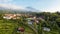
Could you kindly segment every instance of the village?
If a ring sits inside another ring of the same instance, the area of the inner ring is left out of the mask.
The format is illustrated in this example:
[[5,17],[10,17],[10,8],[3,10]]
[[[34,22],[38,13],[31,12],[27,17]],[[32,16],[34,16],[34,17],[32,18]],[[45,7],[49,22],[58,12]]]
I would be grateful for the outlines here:
[[[21,16],[27,17],[24,19],[27,20],[27,24],[33,27],[34,28],[38,29],[38,23],[39,25],[41,19],[41,21],[45,21],[43,18],[45,17],[41,16],[38,18],[35,16],[31,15],[19,14],[4,14],[3,18],[6,19],[11,20],[9,19],[17,20],[15,19],[20,19]],[[51,29],[47,27],[46,28],[44,24],[43,26],[43,30],[49,32]],[[23,33],[24,30],[25,29],[21,27],[21,29],[19,26],[18,31],[22,31]]]
[[[56,13],[52,13],[55,15],[53,16],[52,15],[47,13],[46,15],[46,13],[44,14],[45,13],[33,15],[34,14],[13,14],[7,13],[9,14],[5,13],[5,14],[1,14],[0,17],[1,15],[0,20],[1,25],[0,23],[1,28],[0,26],[1,31],[0,32],[1,32],[5,31],[5,32],[8,31],[7,34],[10,30],[11,28],[11,33],[16,34],[29,34],[27,33],[31,34],[35,34],[44,33],[42,34],[46,33],[50,33],[52,30],[52,34],[54,31],[54,33],[57,32],[59,34],[58,30],[59,32],[60,30],[59,29],[60,25],[59,27],[59,20],[58,22],[57,20],[58,23],[55,23],[57,22],[53,20],[57,19],[53,17],[56,16],[54,17],[60,18],[54,14]],[[58,13],[58,15],[59,15],[59,14]],[[4,31],[2,31],[2,30],[3,30]],[[57,31],[55,31],[55,30],[56,30]],[[43,31],[43,32],[42,33],[42,31]],[[2,34],[3,33],[1,33],[1,34]]]

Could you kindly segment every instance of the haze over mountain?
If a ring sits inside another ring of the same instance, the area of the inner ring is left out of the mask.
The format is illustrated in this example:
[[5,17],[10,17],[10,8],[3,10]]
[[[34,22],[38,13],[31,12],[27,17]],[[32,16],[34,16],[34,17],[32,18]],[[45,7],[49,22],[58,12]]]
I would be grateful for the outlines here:
[[36,9],[31,7],[25,7],[13,5],[8,5],[10,4],[6,5],[8,4],[0,4],[0,10],[12,10],[17,11],[15,10],[20,11],[24,11],[28,12],[26,11],[30,12],[28,11],[33,12],[37,12],[38,11],[39,13],[39,10]]

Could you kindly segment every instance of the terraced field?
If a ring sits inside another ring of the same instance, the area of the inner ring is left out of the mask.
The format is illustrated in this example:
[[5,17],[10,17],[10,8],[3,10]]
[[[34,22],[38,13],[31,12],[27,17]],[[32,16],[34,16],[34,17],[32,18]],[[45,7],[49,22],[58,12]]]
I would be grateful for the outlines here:
[[[24,22],[23,23],[19,22],[18,24],[18,22],[13,20],[14,21],[10,20],[0,20],[0,34],[38,34],[38,33],[37,29],[36,31],[35,28],[29,25]],[[60,30],[56,30],[54,29],[50,31],[49,32],[45,31],[42,30],[42,33],[43,34],[59,34],[59,32]],[[17,29],[19,27],[24,27],[25,29],[26,30],[22,33],[23,32],[18,32]],[[41,31],[40,29],[39,32],[40,31]]]
[[[13,22],[8,20],[4,22],[3,20],[0,20],[0,34],[20,34],[22,32],[17,32],[18,23],[16,22],[17,23],[13,23]],[[24,33],[26,34],[30,33],[28,34],[33,34],[33,31],[29,28],[25,26],[20,24],[19,27],[24,26],[25,28],[25,29]]]

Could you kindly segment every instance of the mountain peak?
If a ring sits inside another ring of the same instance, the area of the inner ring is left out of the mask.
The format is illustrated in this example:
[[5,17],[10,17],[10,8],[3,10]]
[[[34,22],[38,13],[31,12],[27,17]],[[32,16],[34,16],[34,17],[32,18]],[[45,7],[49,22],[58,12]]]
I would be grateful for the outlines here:
[[25,8],[29,11],[34,11],[32,12],[40,11],[32,7],[27,7]]

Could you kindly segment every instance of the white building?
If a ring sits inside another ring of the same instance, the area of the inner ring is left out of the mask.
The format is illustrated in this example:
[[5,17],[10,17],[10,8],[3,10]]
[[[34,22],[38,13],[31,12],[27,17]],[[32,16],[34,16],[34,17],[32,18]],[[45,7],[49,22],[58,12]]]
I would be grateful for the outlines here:
[[48,31],[49,33],[50,29],[51,28],[44,27],[43,28],[44,31]]

